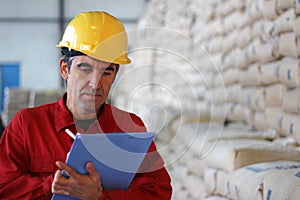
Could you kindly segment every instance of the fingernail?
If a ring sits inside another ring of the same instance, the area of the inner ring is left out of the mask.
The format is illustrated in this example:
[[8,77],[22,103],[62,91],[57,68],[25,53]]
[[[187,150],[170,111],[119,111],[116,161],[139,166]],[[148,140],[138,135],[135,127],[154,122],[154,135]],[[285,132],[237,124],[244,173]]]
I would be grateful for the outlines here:
[[60,161],[56,161],[55,163],[60,169],[61,167]]

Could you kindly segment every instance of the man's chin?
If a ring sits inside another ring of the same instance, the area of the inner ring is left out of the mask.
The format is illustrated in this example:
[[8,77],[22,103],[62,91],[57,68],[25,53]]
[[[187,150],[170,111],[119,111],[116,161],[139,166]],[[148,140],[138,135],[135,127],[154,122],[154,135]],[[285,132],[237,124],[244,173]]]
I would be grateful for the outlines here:
[[85,112],[96,113],[99,111],[103,103],[96,104],[89,102],[85,103],[82,105],[83,110],[85,110]]

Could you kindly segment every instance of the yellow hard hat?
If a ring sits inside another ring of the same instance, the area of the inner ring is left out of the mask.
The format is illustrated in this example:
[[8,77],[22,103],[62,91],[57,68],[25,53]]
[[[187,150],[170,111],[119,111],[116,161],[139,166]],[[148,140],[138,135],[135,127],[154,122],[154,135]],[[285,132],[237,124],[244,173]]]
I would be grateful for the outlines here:
[[68,25],[63,35],[62,39],[56,47],[61,48],[65,47],[71,50],[75,50],[85,54],[93,58],[104,61],[117,64],[128,64],[132,61],[128,57],[127,50],[128,52],[128,44],[127,35],[124,27],[122,23],[117,19],[111,15],[105,12],[101,11],[93,11],[89,12],[84,12],[77,15]]

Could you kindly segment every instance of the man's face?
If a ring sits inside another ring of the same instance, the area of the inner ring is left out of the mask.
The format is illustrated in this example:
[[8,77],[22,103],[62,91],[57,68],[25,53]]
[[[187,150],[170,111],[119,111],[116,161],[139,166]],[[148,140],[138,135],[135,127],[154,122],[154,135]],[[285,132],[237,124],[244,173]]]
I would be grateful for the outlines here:
[[106,62],[97,60],[87,56],[76,56],[72,58],[72,63],[69,72],[66,79],[67,81],[67,105],[70,110],[73,114],[75,118],[80,120],[89,119],[96,116],[99,113],[101,106],[106,100],[110,90],[112,84],[115,78],[117,71],[117,65]]

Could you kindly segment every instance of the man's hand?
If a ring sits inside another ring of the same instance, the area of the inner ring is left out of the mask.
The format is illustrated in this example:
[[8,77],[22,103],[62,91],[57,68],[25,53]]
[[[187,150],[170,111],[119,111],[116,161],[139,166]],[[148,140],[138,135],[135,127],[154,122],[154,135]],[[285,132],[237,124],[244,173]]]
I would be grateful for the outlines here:
[[[86,168],[88,175],[83,175],[79,174],[69,166],[62,162],[59,161],[55,163],[60,169],[56,171],[53,183],[52,184],[52,193],[66,195],[76,197],[85,200],[100,200],[103,194],[103,189],[101,185],[100,175],[99,175],[91,162],[87,163]],[[70,178],[63,177],[61,173],[63,169]]]

